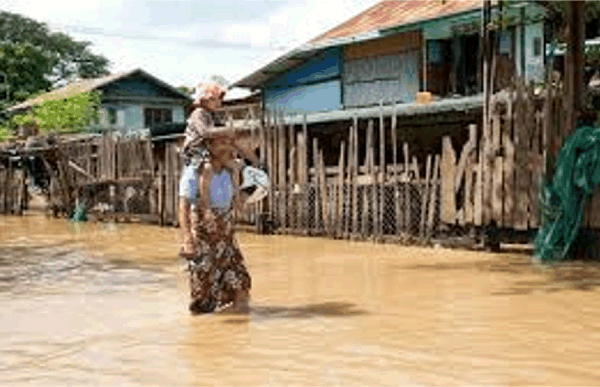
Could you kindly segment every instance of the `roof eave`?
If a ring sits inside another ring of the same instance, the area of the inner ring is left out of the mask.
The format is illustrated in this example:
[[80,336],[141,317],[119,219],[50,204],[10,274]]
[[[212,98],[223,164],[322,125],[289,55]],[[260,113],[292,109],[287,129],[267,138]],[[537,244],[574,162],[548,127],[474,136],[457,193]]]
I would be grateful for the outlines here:
[[[139,72],[145,77],[151,79],[152,81],[178,95],[187,102],[193,101],[191,97],[165,82],[157,78],[140,68],[136,68],[113,77],[105,77],[108,78],[88,88],[83,89],[81,92],[88,92],[100,89],[107,85],[121,80]],[[11,114],[20,111],[26,111],[36,105],[35,103],[24,101],[5,110]]]
[[[472,8],[451,13],[441,16],[428,18],[378,29],[352,36],[339,38],[330,39],[320,43],[307,43],[275,60],[237,82],[232,86],[245,88],[256,89],[261,87],[275,76],[291,69],[291,66],[284,71],[275,72],[264,80],[260,79],[273,67],[279,64],[285,59],[301,53],[313,51],[317,52],[336,47],[341,47],[351,44],[384,37],[396,33],[418,29],[424,25],[424,24],[468,14],[482,10],[480,5]],[[514,1],[516,2],[510,6],[516,6],[523,4],[531,3],[535,4],[535,1],[529,0]],[[493,8],[497,7],[497,2],[492,3]]]
[[[371,32],[353,36],[330,40],[324,43],[316,44],[311,44],[307,43],[286,54],[281,57],[276,59],[248,76],[234,83],[231,87],[237,87],[257,89],[262,86],[277,75],[283,74],[287,71],[303,63],[311,57],[331,48],[340,47],[350,44],[375,39],[381,37],[380,31],[373,31]],[[291,66],[286,66],[283,71],[272,71],[272,68],[285,63],[285,60],[294,61],[299,54],[305,59]],[[271,75],[265,80],[261,81],[256,79],[262,75]]]

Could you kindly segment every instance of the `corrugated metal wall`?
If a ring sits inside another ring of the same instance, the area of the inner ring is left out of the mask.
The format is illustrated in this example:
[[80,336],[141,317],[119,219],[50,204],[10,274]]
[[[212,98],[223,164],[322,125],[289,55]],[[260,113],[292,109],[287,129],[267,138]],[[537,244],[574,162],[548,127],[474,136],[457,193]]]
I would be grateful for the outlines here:
[[344,64],[344,106],[349,107],[357,107],[377,104],[382,100],[386,102],[413,102],[419,89],[419,62],[420,54],[414,50],[403,53],[366,58],[349,61]]
[[287,111],[300,113],[309,112],[339,110],[341,106],[341,49],[336,48],[328,51],[280,77],[269,84],[265,90],[265,101],[267,109],[283,108]]
[[359,107],[377,105],[381,100],[385,103],[396,102],[413,102],[420,87],[422,48],[422,37],[420,33],[407,33],[349,46],[344,53],[343,95],[344,107]]

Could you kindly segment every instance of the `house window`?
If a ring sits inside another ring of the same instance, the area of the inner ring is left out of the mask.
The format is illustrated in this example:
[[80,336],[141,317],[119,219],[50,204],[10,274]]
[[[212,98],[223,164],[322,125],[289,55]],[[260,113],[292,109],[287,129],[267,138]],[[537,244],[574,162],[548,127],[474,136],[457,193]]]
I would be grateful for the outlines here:
[[146,108],[144,111],[144,124],[147,129],[155,125],[166,123],[172,123],[172,110],[168,109]]
[[538,57],[542,55],[542,41],[541,37],[535,37],[533,40],[533,55],[534,57]]
[[108,109],[107,107],[107,112],[108,124],[111,125],[115,125],[117,122],[117,113],[115,108],[109,107]]

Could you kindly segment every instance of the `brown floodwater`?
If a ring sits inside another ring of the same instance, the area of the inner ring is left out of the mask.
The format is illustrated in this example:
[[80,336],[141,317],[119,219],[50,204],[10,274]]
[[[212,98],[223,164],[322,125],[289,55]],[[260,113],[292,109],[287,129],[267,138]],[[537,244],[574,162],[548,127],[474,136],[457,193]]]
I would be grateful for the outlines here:
[[191,316],[188,311],[188,289],[184,262],[176,258],[178,230],[145,225],[76,224],[37,215],[0,218],[0,384],[7,385],[446,385],[600,385],[600,268],[591,264],[543,268],[531,266],[526,255],[517,252],[497,254],[436,248],[421,248],[309,238],[239,234],[239,239],[253,279],[252,309],[248,317],[223,314]]

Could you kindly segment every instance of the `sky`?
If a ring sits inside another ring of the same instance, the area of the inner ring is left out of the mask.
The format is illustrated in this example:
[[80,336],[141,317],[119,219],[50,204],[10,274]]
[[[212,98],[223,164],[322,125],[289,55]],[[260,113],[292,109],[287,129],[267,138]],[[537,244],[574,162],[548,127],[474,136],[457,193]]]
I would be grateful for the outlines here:
[[221,75],[231,83],[240,79],[287,52],[358,14],[380,0],[151,0],[0,0],[0,9],[20,14],[48,24],[51,29],[64,32],[77,40],[89,41],[93,44],[91,50],[111,60],[111,72],[120,72],[140,68],[174,86],[194,86],[214,75]]

